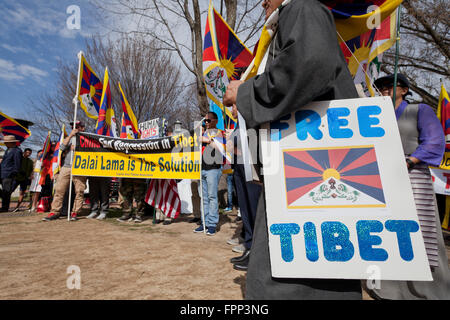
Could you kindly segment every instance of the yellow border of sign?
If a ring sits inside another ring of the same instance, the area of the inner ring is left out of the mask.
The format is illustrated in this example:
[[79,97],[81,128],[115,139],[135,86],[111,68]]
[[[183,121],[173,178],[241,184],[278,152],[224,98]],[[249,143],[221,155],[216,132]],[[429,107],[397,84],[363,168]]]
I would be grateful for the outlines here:
[[[338,205],[334,206],[326,205],[321,205],[313,206],[315,205],[301,206],[289,206],[288,204],[286,183],[284,183],[285,191],[286,205],[287,209],[314,209],[337,208],[380,208],[387,207],[387,204],[363,205]],[[352,146],[330,147],[303,148],[283,149],[282,148],[282,152],[283,156],[286,151],[293,151],[316,150],[334,150],[338,149],[359,148],[374,148],[374,145],[359,145],[357,146]],[[283,177],[286,182],[286,177],[284,156],[282,157],[283,165]]]

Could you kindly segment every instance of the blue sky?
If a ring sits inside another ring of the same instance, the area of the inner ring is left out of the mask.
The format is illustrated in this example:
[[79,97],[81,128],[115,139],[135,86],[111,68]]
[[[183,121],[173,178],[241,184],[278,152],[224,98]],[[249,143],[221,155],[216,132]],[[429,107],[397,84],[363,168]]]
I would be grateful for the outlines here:
[[[7,0],[1,0],[0,6],[0,111],[11,117],[26,119],[32,121],[35,112],[29,105],[29,98],[37,97],[44,92],[55,90],[56,86],[56,69],[59,60],[76,60],[76,56],[79,51],[84,49],[85,38],[90,36],[93,30],[97,32],[100,25],[100,11],[94,7],[86,0],[80,1],[68,0],[42,0],[38,1],[26,0],[17,1]],[[72,5],[80,7],[80,30],[70,30],[67,26],[67,20],[72,16],[71,12],[66,14],[67,8]]]

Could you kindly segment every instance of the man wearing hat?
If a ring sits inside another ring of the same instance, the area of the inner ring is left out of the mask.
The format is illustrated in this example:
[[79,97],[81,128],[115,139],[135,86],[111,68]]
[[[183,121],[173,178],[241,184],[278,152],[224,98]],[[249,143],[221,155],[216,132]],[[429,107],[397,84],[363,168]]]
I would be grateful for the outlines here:
[[[61,213],[62,207],[63,207],[64,197],[69,188],[73,156],[76,140],[75,136],[77,132],[82,132],[85,130],[85,126],[83,122],[77,120],[75,127],[69,135],[64,140],[60,147],[62,154],[67,153],[64,160],[64,163],[60,171],[55,187],[55,192],[51,207],[51,211],[48,216],[43,219],[45,221],[50,221],[58,219]],[[87,178],[82,176],[73,176],[72,180],[75,187],[75,197],[70,220],[72,221],[77,220],[77,217],[81,210],[84,200],[84,191],[86,188],[86,182]],[[74,127],[73,126],[73,122],[69,123]]]
[[[409,300],[416,299],[445,300],[450,299],[450,272],[435,197],[429,166],[439,167],[445,148],[445,139],[442,127],[432,108],[425,104],[413,104],[404,99],[409,94],[409,82],[404,74],[398,74],[395,98],[395,112],[405,157],[405,165],[407,166],[420,226],[423,237],[429,264],[432,273],[433,281],[381,281],[379,289],[373,289],[368,291],[374,298],[383,299],[405,299]],[[376,80],[375,85],[383,95],[393,97],[394,75],[389,75]]]
[[7,148],[3,157],[3,159],[0,165],[0,175],[2,187],[2,191],[1,195],[2,199],[2,205],[1,212],[7,212],[9,209],[11,194],[15,189],[17,185],[16,178],[20,170],[21,166],[22,157],[22,153],[21,149],[17,146],[18,140],[12,135],[7,135],[3,137],[3,142]]

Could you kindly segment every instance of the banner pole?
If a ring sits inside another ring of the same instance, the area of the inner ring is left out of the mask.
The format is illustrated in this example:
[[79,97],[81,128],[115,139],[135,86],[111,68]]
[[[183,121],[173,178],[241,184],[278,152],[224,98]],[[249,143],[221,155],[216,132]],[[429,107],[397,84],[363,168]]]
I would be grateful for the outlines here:
[[[83,52],[81,50],[78,54],[79,62],[77,81],[76,94],[73,100],[74,104],[74,119],[73,123],[72,130],[76,128],[77,114],[77,109],[79,101],[78,102],[79,92],[79,85],[80,81],[81,65]],[[72,174],[72,170],[71,169],[70,175],[69,190],[68,201],[68,205],[67,220],[70,221],[70,214],[72,202],[71,200],[72,186],[72,182],[73,178]],[[71,162],[73,166],[73,164],[74,152],[72,152],[71,155]],[[69,148],[75,147],[71,145],[71,147]]]
[[394,74],[393,93],[393,99],[392,97],[394,108],[396,107],[396,100],[397,80],[398,69],[399,51],[400,31],[400,25],[401,9],[401,5],[399,5],[397,11],[398,9],[397,20],[397,27],[396,34],[397,32],[396,45],[396,50],[395,61]]

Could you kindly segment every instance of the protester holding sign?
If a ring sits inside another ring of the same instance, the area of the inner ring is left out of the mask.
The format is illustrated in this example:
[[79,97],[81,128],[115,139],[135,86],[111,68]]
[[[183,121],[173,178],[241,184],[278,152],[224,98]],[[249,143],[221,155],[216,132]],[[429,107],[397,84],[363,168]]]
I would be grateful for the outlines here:
[[[266,122],[273,121],[301,108],[312,101],[351,98],[358,97],[356,90],[336,38],[336,30],[333,18],[328,8],[316,0],[300,1],[267,0],[262,3],[266,13],[266,20],[270,20],[271,13],[279,14],[278,23],[271,26],[276,32],[266,54],[268,63],[259,66],[258,76],[250,79],[245,82],[233,81],[229,84],[223,103],[228,106],[236,105],[249,127],[256,127]],[[260,196],[256,218],[254,235],[247,275],[246,290],[246,299],[362,299],[360,280],[302,279],[286,278],[280,279],[272,277],[268,246],[268,235],[265,204],[265,196]]]
[[[411,104],[405,99],[409,93],[409,82],[403,74],[398,74],[395,101],[395,111],[412,188],[420,224],[420,228],[424,238],[425,246],[433,278],[433,282],[415,281],[382,281],[379,289],[374,289],[373,293],[377,298],[388,299],[450,299],[450,275],[447,258],[431,176],[428,166],[439,166],[443,157],[445,148],[445,138],[441,125],[432,108],[425,104]],[[394,74],[376,79],[375,84],[384,96],[389,96],[393,99]]]

